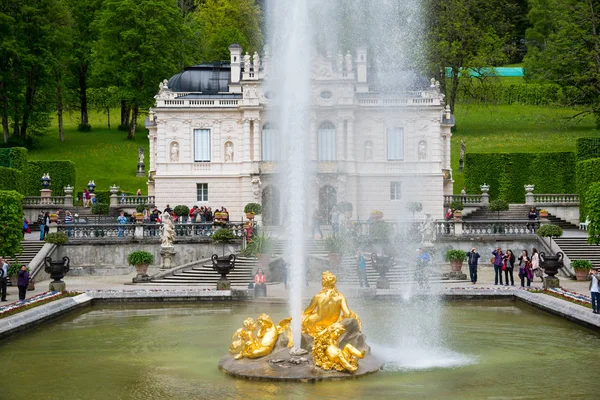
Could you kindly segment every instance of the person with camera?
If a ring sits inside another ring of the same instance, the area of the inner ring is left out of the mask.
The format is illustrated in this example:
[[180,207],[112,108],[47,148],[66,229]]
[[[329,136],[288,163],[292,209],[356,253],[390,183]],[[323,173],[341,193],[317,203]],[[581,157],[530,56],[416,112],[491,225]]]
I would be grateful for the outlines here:
[[531,282],[533,275],[532,269],[531,262],[529,258],[527,250],[523,250],[522,255],[518,258],[519,262],[519,276],[521,280],[521,287],[525,287],[525,280],[527,280],[527,287],[531,287]]
[[509,284],[509,276],[510,278],[510,285],[514,287],[514,277],[513,273],[514,269],[515,257],[512,250],[508,249],[506,254],[503,257],[504,262],[503,269],[505,273],[505,285],[508,286]]
[[492,260],[494,266],[495,280],[495,281],[494,285],[499,285],[497,284],[503,285],[502,275],[502,271],[503,259],[504,253],[502,252],[500,246],[493,251],[492,250],[492,254],[495,256]]
[[591,269],[589,273],[591,279],[589,288],[591,293],[591,302],[594,315],[595,314],[600,314],[600,278],[596,269]]
[[473,247],[468,254],[468,262],[470,279],[472,283],[472,284],[476,284],[477,280],[477,273],[478,259],[480,258],[480,254],[478,253],[477,252],[475,247]]

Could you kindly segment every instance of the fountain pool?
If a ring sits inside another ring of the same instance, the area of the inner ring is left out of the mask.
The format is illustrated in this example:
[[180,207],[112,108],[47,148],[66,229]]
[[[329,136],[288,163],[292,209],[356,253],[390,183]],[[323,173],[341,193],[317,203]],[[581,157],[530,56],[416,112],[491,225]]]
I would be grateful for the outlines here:
[[390,315],[408,319],[413,311],[411,304],[372,300],[353,305],[363,320],[369,344],[387,360],[383,371],[357,380],[322,382],[314,384],[262,382],[251,382],[232,378],[219,371],[215,365],[231,343],[232,327],[238,326],[246,316],[267,312],[276,319],[287,314],[287,304],[248,303],[99,305],[80,310],[0,342],[1,365],[3,373],[2,398],[18,399],[23,398],[70,398],[103,399],[259,399],[358,398],[362,399],[411,398],[477,399],[486,398],[596,398],[598,393],[597,360],[593,355],[600,346],[600,336],[569,322],[515,302],[439,303],[443,309],[441,349],[422,348],[402,342],[402,333],[396,330],[399,324],[388,319]]

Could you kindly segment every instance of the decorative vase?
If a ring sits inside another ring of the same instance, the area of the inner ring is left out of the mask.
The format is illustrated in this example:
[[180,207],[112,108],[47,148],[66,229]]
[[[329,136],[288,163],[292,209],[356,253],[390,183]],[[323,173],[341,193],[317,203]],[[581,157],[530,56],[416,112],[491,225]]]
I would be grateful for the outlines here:
[[461,220],[462,218],[462,210],[455,210],[454,215],[454,219],[457,220]]
[[231,290],[231,284],[228,280],[226,276],[229,272],[235,268],[235,262],[236,258],[234,254],[230,254],[229,257],[220,257],[216,254],[213,254],[211,258],[213,265],[213,270],[217,271],[221,276],[217,283],[217,290]]
[[55,216],[50,215],[49,218],[51,223],[55,223],[58,222],[58,215],[53,215]]
[[143,224],[144,218],[144,214],[142,213],[137,213],[135,216],[136,222],[141,224],[142,222]]
[[454,272],[460,272],[462,268],[463,262],[464,261],[458,260],[452,260],[451,263],[451,271]]
[[140,265],[135,265],[137,276],[138,278],[147,276],[147,272],[149,265],[150,264],[138,264]]
[[250,220],[254,219],[255,215],[254,213],[250,212],[248,213],[246,213],[246,218]]
[[577,281],[587,281],[589,276],[589,271],[590,270],[586,269],[575,268],[575,272]]
[[548,213],[546,212],[540,212],[539,215],[541,217],[548,217]]
[[562,252],[558,252],[553,256],[547,255],[543,252],[539,252],[540,261],[540,265],[543,270],[550,278],[554,278],[560,268],[564,267],[563,260],[564,256]]

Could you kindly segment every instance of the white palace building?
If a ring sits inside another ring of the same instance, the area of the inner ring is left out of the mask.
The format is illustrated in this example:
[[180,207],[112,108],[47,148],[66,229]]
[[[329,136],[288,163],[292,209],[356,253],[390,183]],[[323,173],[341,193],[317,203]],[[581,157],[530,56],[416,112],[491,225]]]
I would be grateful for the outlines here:
[[[423,210],[434,218],[443,218],[443,195],[451,195],[450,140],[454,119],[444,102],[437,81],[417,80],[410,91],[383,94],[378,93],[367,69],[367,50],[360,48],[353,54],[314,57],[312,64],[313,106],[310,125],[311,157],[315,164],[316,178],[311,187],[312,208],[318,207],[325,215],[336,202],[348,201],[353,204],[354,218],[367,219],[372,210],[381,210],[388,221],[407,215],[406,204],[415,201],[422,202]],[[241,219],[244,205],[250,202],[263,203],[263,223],[276,225],[284,222],[280,183],[275,174],[280,157],[278,128],[269,119],[266,108],[275,94],[268,92],[265,83],[269,76],[271,58],[267,55],[244,55],[239,45],[231,45],[229,62],[193,66],[161,83],[155,104],[146,122],[150,144],[149,195],[154,195],[158,207],[180,204],[228,208],[232,220]]]

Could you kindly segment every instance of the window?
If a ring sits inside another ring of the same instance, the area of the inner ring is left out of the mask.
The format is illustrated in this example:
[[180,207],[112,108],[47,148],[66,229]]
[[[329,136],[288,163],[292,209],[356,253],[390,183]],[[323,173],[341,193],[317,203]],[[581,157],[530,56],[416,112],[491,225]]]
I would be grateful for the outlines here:
[[336,160],[336,132],[335,125],[328,121],[321,124],[318,129],[318,161],[332,161]]
[[261,141],[262,147],[262,161],[276,161],[280,159],[279,142],[279,134],[276,128],[273,124],[267,123],[263,125],[262,132],[262,137]]
[[391,182],[390,185],[390,200],[401,200],[401,182]]
[[210,130],[208,129],[195,129],[194,132],[194,148],[195,162],[211,162],[211,154],[210,147],[211,143]]
[[320,93],[320,97],[324,99],[331,99],[333,94],[332,93],[331,91],[325,90],[327,91],[323,91]]
[[403,137],[403,128],[390,128],[387,130],[388,148],[388,160],[403,160],[403,152],[404,148]]
[[208,200],[208,184],[206,183],[198,183],[197,186],[197,201],[202,202],[207,202]]

